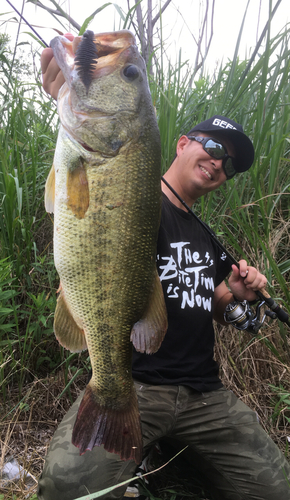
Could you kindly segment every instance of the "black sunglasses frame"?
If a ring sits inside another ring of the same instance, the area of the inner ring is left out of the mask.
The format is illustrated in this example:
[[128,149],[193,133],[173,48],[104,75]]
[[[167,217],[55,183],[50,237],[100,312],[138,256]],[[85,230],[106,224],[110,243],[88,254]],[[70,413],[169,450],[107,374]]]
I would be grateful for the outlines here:
[[[234,166],[235,159],[232,156],[228,155],[226,147],[219,141],[211,137],[189,136],[187,136],[188,139],[197,141],[198,142],[203,146],[204,151],[212,157],[219,160],[222,159],[222,167],[228,180],[234,177],[235,174],[237,173]],[[213,154],[207,150],[206,145],[209,140],[210,140],[217,144],[218,145],[222,146],[225,152],[221,157],[218,157]],[[231,161],[229,166],[228,160],[232,160]]]

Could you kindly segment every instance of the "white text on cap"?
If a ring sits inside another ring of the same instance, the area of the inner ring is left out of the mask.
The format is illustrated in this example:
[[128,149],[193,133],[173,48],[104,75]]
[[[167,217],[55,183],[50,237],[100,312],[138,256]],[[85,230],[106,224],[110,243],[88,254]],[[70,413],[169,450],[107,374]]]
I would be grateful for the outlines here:
[[222,120],[215,118],[213,122],[213,125],[215,125],[225,129],[229,128],[237,130],[236,129],[236,127],[235,127],[229,123],[223,120]]

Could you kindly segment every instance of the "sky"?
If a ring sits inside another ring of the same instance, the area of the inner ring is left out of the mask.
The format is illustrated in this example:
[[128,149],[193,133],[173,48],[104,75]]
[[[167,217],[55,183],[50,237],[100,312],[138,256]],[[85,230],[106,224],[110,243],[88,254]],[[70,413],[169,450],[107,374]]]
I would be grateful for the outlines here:
[[[205,0],[173,0],[163,15],[163,38],[166,42],[172,63],[175,63],[180,49],[183,61],[188,60],[191,66],[195,65],[196,45],[194,39],[198,37],[206,2]],[[209,53],[206,62],[206,68],[209,72],[214,70],[216,64],[233,58],[234,52],[239,31],[248,0],[215,0],[214,33]],[[248,58],[268,18],[269,6],[269,0],[249,0],[249,5],[239,53],[241,59]],[[53,28],[63,30],[60,24],[49,14],[42,9],[30,3],[26,3],[22,0],[9,0],[20,12],[24,2],[24,8],[23,15],[33,26],[47,43],[57,34]],[[61,6],[80,24],[96,9],[107,2],[103,0],[58,0]],[[89,28],[96,33],[118,29],[122,26],[118,12],[114,5],[110,5],[95,17]],[[10,34],[12,47],[17,35],[17,25],[15,18],[20,19],[5,0],[1,0],[1,17],[1,31]],[[290,20],[289,0],[282,0],[272,23],[272,36],[278,33]],[[23,42],[33,40],[27,33],[29,29],[24,23],[21,27],[19,41]],[[115,0],[115,4],[127,11],[127,0]],[[40,0],[45,4],[53,7],[49,0]],[[161,5],[165,4],[165,0],[161,0]],[[68,30],[76,34],[74,29]],[[273,5],[278,1],[273,0]]]

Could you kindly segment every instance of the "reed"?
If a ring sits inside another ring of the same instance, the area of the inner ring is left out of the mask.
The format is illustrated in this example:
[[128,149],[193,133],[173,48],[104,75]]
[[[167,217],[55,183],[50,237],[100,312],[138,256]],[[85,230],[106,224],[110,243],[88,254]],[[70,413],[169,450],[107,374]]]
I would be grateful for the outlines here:
[[[191,69],[179,53],[176,63],[169,62],[164,50],[156,51],[153,75],[149,75],[150,88],[157,115],[162,145],[162,167],[163,173],[172,161],[178,137],[199,122],[215,114],[227,115],[241,124],[254,143],[256,154],[252,168],[223,185],[220,190],[205,197],[193,207],[196,213],[214,229],[223,242],[238,260],[243,257],[267,275],[270,294],[289,311],[290,295],[289,215],[290,211],[290,132],[289,27],[274,38],[270,37],[271,23],[265,36],[265,47],[253,62],[239,60],[236,50],[232,61],[222,64],[214,75],[204,73],[191,84]],[[52,256],[52,219],[45,213],[43,201],[44,185],[52,162],[57,132],[56,106],[42,92],[39,81],[18,76],[19,62],[9,52],[6,41],[2,38],[0,42],[0,116],[1,120],[0,137],[0,384],[1,399],[13,414],[13,405],[9,406],[9,394],[16,386],[19,393],[35,381],[62,373],[62,382],[58,393],[70,399],[70,390],[80,374],[85,374],[89,367],[87,354],[81,357],[63,351],[54,339],[52,323],[58,284]],[[289,330],[274,320],[266,326],[257,337],[251,338],[246,334],[238,334],[230,328],[217,328],[217,357],[221,364],[223,382],[260,414],[262,424],[287,454],[286,439],[290,417]],[[129,17],[120,11],[120,28],[128,27]],[[242,24],[237,40],[237,49],[244,29]],[[171,490],[171,499],[179,495]],[[88,25],[85,19],[83,29]]]
[[55,306],[56,275],[52,260],[52,224],[45,213],[43,200],[45,180],[52,162],[56,136],[55,117],[55,106],[45,99],[38,83],[22,80],[13,71],[11,56],[4,46],[2,51],[1,70],[3,92],[0,113],[2,126],[0,130],[0,247],[1,251],[0,292],[1,319],[0,340],[2,346],[0,367],[1,373],[0,390],[5,401],[8,386],[18,383],[20,395],[24,382],[34,377],[36,373],[45,367],[58,365],[62,357],[54,354],[51,345],[53,314]]

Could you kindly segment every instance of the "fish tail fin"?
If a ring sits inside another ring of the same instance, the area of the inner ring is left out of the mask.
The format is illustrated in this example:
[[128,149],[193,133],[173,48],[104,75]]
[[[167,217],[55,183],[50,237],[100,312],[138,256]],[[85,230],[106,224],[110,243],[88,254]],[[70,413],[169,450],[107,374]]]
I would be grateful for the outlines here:
[[130,399],[124,409],[101,406],[98,402],[97,395],[89,383],[88,384],[79,408],[72,436],[72,443],[80,449],[80,455],[84,454],[86,450],[91,450],[95,446],[99,446],[103,444],[106,451],[113,453],[119,454],[122,460],[134,460],[138,465],[142,460],[142,439],[140,419],[137,396],[133,386]]

